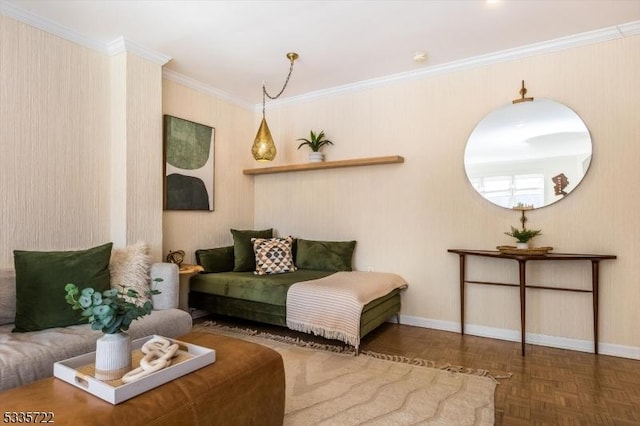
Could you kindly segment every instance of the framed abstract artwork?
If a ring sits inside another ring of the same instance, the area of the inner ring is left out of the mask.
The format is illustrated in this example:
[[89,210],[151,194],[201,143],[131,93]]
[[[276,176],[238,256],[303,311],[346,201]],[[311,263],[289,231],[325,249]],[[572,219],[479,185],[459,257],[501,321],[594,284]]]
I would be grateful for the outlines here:
[[214,151],[215,129],[211,127],[168,115],[164,115],[163,135],[164,143],[164,210],[197,210],[214,211]]

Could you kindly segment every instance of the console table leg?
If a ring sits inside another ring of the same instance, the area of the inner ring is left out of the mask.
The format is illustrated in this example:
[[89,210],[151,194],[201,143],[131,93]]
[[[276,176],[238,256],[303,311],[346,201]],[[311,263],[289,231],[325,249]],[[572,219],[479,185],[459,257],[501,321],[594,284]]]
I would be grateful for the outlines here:
[[526,311],[526,260],[518,260],[519,264],[519,273],[520,295],[520,311],[521,321],[521,353],[523,357],[525,354],[525,333]]
[[592,260],[592,286],[593,308],[593,314],[594,336],[594,353],[598,355],[598,342],[599,338],[598,333],[598,327],[599,305],[599,261],[595,260]]
[[460,269],[459,273],[460,279],[460,307],[461,329],[461,334],[464,335],[464,322],[465,300],[465,255],[459,254],[460,265]]

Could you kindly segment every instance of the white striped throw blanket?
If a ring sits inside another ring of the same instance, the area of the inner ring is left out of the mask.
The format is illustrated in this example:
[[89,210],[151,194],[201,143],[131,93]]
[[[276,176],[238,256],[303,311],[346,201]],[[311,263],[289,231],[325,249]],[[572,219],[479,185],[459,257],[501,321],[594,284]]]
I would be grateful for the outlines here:
[[292,284],[287,293],[286,312],[287,326],[291,329],[321,336],[326,338],[340,340],[354,346],[358,350],[360,342],[360,318],[364,306],[370,302],[385,295],[398,288],[406,288],[408,284],[403,278],[396,274],[388,273],[352,271],[348,272],[337,272],[324,278]]

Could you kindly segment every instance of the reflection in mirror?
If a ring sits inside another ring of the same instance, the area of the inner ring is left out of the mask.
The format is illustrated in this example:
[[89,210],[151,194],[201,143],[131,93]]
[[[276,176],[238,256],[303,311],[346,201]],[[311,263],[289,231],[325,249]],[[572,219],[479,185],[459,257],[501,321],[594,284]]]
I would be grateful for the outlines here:
[[590,164],[592,152],[591,137],[585,124],[573,110],[553,100],[537,98],[533,101],[510,104],[491,112],[474,129],[467,142],[464,159],[465,170],[472,185],[483,197],[493,203],[506,208],[523,207],[539,208],[556,202],[575,189],[583,178]]

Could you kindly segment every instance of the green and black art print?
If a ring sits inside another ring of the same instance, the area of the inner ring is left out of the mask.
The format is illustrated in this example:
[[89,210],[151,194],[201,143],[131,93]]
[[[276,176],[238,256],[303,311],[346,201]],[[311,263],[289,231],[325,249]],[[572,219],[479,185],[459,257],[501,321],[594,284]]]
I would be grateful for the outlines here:
[[165,159],[164,206],[165,210],[214,210],[214,144],[215,128],[171,116],[164,115],[164,149]]

